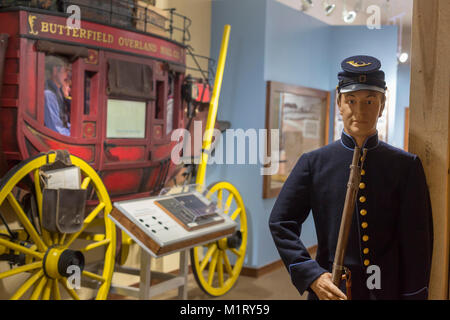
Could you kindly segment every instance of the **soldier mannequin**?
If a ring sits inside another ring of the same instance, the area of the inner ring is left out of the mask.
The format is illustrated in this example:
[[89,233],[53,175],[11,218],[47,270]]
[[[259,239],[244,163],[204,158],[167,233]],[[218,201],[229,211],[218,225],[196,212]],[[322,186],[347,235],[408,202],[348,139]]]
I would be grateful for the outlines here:
[[[335,252],[350,165],[354,146],[368,149],[353,219],[344,263],[352,272],[352,299],[427,299],[433,237],[430,200],[422,165],[418,157],[379,141],[376,128],[377,121],[385,107],[385,90],[384,73],[380,70],[381,64],[377,59],[369,56],[356,56],[345,59],[342,63],[343,71],[339,73],[338,98],[338,107],[344,123],[344,129],[341,139],[327,146],[302,155],[284,185],[275,203],[268,223],[275,243],[282,259],[291,276],[292,281],[301,294],[306,290],[310,293],[307,299],[336,300],[346,300],[344,285],[339,288],[332,283],[330,273]],[[301,225],[312,209],[318,240],[317,260],[312,260],[300,239]],[[375,264],[381,271],[381,286],[371,289],[367,284],[367,268]]]
[[[385,95],[379,92],[370,90],[360,90],[353,92],[338,94],[337,102],[344,125],[345,132],[354,138],[361,149],[365,140],[376,132],[377,119],[382,115],[385,104]],[[311,287],[320,300],[341,300],[346,299],[345,294],[331,282],[331,273],[322,273],[320,277],[312,283]]]

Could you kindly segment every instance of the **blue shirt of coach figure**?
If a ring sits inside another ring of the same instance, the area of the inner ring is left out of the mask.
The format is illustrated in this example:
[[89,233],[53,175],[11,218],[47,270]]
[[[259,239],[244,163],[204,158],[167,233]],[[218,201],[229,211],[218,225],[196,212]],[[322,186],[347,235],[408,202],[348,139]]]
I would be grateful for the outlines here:
[[[384,109],[386,87],[380,61],[371,56],[354,56],[344,60],[341,65],[343,70],[338,74],[337,101],[344,125],[341,139],[326,146],[302,155],[286,181],[273,207],[269,221],[269,225],[275,244],[295,286],[301,294],[308,290],[308,299],[335,300],[346,299],[344,282],[339,289],[331,282],[331,273],[337,242],[353,151],[355,145],[368,150],[364,164],[353,217],[344,264],[352,273],[352,299],[427,299],[433,243],[433,231],[430,199],[423,168],[420,159],[415,155],[404,151],[378,140],[376,124]],[[318,242],[316,261],[312,259],[300,238],[301,226],[312,209]],[[371,282],[373,273],[379,270],[378,283]]]

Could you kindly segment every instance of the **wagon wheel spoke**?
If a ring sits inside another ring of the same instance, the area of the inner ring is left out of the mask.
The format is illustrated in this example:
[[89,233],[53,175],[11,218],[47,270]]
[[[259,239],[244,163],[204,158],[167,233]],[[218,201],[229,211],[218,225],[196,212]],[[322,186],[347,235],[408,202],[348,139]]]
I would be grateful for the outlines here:
[[62,245],[60,246],[64,245],[65,240],[67,235],[67,233],[64,233],[60,236],[59,241],[59,245]]
[[83,270],[82,275],[92,279],[98,281],[102,283],[104,283],[106,279],[103,277],[97,274]]
[[233,270],[230,263],[226,252],[223,252],[223,257],[225,268],[230,277],[233,277]]
[[239,257],[241,257],[242,253],[239,251],[233,248],[232,248],[229,250]]
[[222,209],[222,205],[223,191],[224,190],[220,189],[217,194],[217,207],[220,209]]
[[49,246],[53,244],[52,240],[50,236],[50,233],[41,226],[43,226],[42,222],[43,222],[42,214],[43,200],[43,195],[40,183],[39,169],[35,169],[34,172],[34,182],[36,197],[37,204],[39,217],[39,223],[41,227],[42,237],[45,243]]
[[53,232],[52,235],[53,244],[59,244],[60,240],[59,234],[55,232]]
[[87,232],[82,232],[78,237],[78,239],[80,239],[94,241],[99,242],[105,240],[105,235],[103,234],[95,234]]
[[202,261],[200,265],[200,271],[203,271],[208,263],[210,259],[217,249],[217,245],[216,244],[212,244],[209,248]]
[[53,279],[48,279],[48,280],[44,289],[42,296],[42,300],[49,300],[52,291]]
[[10,270],[0,273],[0,280],[5,278],[13,276],[20,273],[30,271],[36,269],[41,268],[43,264],[42,261],[38,261],[40,262],[37,262],[14,268],[15,269]]
[[71,235],[67,241],[67,243],[65,243],[63,248],[66,249],[75,241],[78,237],[89,225],[96,217],[105,207],[105,203],[104,202],[100,202],[90,213],[85,219],[82,227],[81,230]]
[[97,241],[93,243],[88,245],[82,249],[80,251],[84,253],[102,246],[105,246],[110,244],[110,239],[104,239],[106,240],[98,241]]
[[42,292],[47,283],[48,279],[47,277],[43,276],[38,284],[34,290],[30,298],[30,300],[38,300],[41,295]]
[[228,213],[230,209],[231,204],[234,198],[234,195],[231,193],[230,193],[226,201],[226,204],[224,209],[224,213],[227,214],[228,214]]
[[232,221],[233,220],[237,220],[236,219],[241,212],[242,210],[241,208],[237,208],[233,213],[231,216]]
[[14,294],[11,298],[11,300],[16,300],[20,299],[33,284],[41,278],[44,274],[43,269],[40,270],[36,272],[25,281]]
[[89,177],[85,177],[82,182],[81,185],[81,189],[82,189],[86,190],[89,185],[90,181],[91,183],[91,178]]
[[216,267],[218,259],[219,251],[215,251],[210,263],[209,267],[208,280],[208,284],[211,285],[213,280]]
[[40,237],[36,230],[32,225],[30,221],[27,217],[23,209],[16,199],[12,193],[7,194],[7,199],[17,216],[22,225],[31,238],[38,247],[38,248],[40,252],[43,252],[48,248]]
[[53,299],[56,300],[61,300],[61,298],[59,286],[59,281],[56,279],[53,280],[52,291]]
[[222,287],[224,284],[224,275],[223,270],[222,257],[224,253],[221,249],[219,252],[219,253],[217,265],[218,271],[218,277],[219,287]]
[[44,258],[44,254],[42,253],[37,252],[25,247],[10,241],[0,238],[0,245],[9,248],[10,250],[17,251],[35,258],[41,260]]
[[72,299],[76,300],[80,300],[79,296],[78,295],[74,289],[69,287],[67,284],[66,278],[64,278],[61,282],[63,286],[63,287],[69,294],[72,298]]

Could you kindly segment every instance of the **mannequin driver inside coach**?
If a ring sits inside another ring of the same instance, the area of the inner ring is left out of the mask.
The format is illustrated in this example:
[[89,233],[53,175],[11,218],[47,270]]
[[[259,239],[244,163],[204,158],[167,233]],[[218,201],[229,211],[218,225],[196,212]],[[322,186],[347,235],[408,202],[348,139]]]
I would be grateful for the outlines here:
[[[302,155],[286,181],[273,207],[269,221],[270,230],[277,249],[291,277],[291,281],[301,294],[308,290],[308,299],[333,300],[347,300],[344,282],[339,288],[331,282],[331,273],[337,242],[353,151],[355,146],[368,149],[362,171],[344,263],[351,272],[352,282],[352,299],[358,300],[393,299],[427,299],[433,242],[432,214],[428,188],[421,161],[417,156],[378,140],[376,126],[385,106],[385,76],[379,60],[370,56],[352,56],[341,62],[342,71],[338,73],[337,102],[344,126],[340,139],[326,146]],[[318,243],[316,260],[312,260],[300,237],[302,225],[311,210],[313,215]],[[372,277],[373,270],[379,273]]]

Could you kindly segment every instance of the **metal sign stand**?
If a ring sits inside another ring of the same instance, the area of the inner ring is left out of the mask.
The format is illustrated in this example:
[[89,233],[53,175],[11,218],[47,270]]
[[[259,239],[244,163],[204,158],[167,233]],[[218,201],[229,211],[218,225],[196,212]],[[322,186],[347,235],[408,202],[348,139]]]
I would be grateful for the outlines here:
[[[111,283],[111,292],[126,296],[130,296],[145,300],[170,290],[178,288],[178,299],[187,299],[187,286],[189,266],[188,267],[190,250],[193,247],[204,245],[227,237],[235,233],[237,224],[231,217],[222,213],[223,209],[217,207],[213,201],[204,195],[204,190],[197,185],[192,185],[180,190],[172,190],[173,193],[153,197],[116,202],[113,209],[108,217],[138,245],[141,251],[140,268],[133,268],[117,265],[114,271],[140,277],[139,287],[116,285]],[[151,264],[152,258],[159,258],[176,252],[180,253],[179,271],[177,275],[161,272],[151,271]],[[151,278],[164,280],[157,284],[151,285]],[[189,219],[196,218],[204,213],[198,221]],[[202,226],[202,223],[210,223]]]
[[[145,250],[141,248],[141,254],[140,269],[122,266],[116,266],[115,271],[116,272],[140,276],[139,288],[128,286],[117,285],[111,284],[111,288],[110,292],[126,296],[130,296],[144,300],[148,300],[153,297],[174,289],[178,288],[178,299],[183,300],[187,300],[187,287],[189,267],[189,249],[180,250],[180,266],[178,275],[154,271],[151,271],[151,264],[152,256]],[[152,278],[164,280],[161,283],[151,286],[151,280]]]

